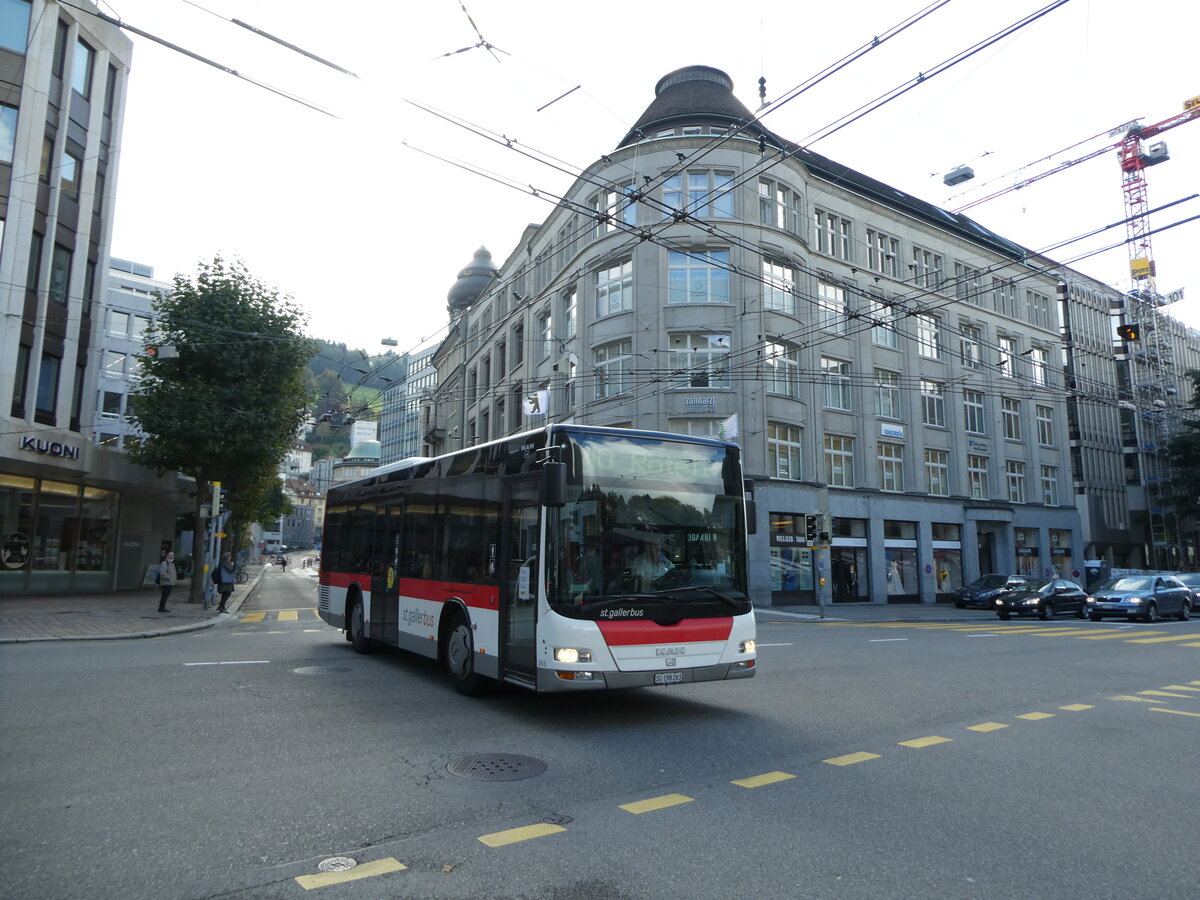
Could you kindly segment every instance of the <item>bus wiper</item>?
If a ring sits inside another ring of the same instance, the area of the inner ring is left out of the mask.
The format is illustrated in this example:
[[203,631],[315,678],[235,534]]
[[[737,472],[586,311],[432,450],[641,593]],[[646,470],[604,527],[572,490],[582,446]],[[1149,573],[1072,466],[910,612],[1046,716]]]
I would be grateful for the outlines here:
[[679,593],[689,591],[702,591],[706,592],[730,606],[739,611],[743,611],[744,601],[740,601],[733,597],[710,586],[704,585],[692,585],[671,589],[671,591],[662,593],[670,596],[674,599],[684,599],[677,596]]

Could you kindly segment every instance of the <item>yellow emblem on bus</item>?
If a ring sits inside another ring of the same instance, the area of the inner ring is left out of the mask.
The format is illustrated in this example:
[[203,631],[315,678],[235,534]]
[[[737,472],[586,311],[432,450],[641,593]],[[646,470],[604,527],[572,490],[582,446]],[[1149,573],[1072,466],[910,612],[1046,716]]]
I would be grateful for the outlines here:
[[392,589],[395,583],[395,568],[389,565],[387,572],[387,587],[389,591]]

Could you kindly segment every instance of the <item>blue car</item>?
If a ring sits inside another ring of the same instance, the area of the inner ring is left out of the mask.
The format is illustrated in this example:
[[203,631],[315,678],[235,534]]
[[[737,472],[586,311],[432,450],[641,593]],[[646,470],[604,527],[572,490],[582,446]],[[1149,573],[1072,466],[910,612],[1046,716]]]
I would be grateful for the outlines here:
[[1122,575],[1109,579],[1094,588],[1087,600],[1088,615],[1093,622],[1108,617],[1122,617],[1132,621],[1155,622],[1161,616],[1173,616],[1186,621],[1191,614],[1192,591],[1174,576],[1159,574]]

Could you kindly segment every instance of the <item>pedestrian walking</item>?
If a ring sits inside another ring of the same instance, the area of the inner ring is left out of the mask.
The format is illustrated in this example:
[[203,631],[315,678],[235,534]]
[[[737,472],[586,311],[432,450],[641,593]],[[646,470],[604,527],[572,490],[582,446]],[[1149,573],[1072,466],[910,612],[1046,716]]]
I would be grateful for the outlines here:
[[231,555],[228,551],[221,555],[221,560],[214,569],[211,577],[220,596],[220,600],[217,613],[228,613],[226,606],[229,597],[233,590],[236,580],[236,571],[231,561]]
[[165,557],[160,563],[156,573],[156,581],[160,587],[160,600],[158,612],[169,612],[166,603],[177,580],[177,575],[175,563],[175,556],[174,552],[168,552]]

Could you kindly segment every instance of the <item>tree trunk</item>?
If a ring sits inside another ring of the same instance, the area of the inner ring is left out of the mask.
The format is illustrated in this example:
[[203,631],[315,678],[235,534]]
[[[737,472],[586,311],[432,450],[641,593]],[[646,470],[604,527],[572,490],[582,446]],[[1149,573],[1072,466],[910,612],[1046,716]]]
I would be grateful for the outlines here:
[[208,481],[197,478],[195,527],[193,533],[192,571],[188,603],[198,603],[203,601],[204,590],[208,577],[210,562],[207,557],[208,547],[208,528],[212,520],[201,516],[205,502],[211,503],[211,492]]

